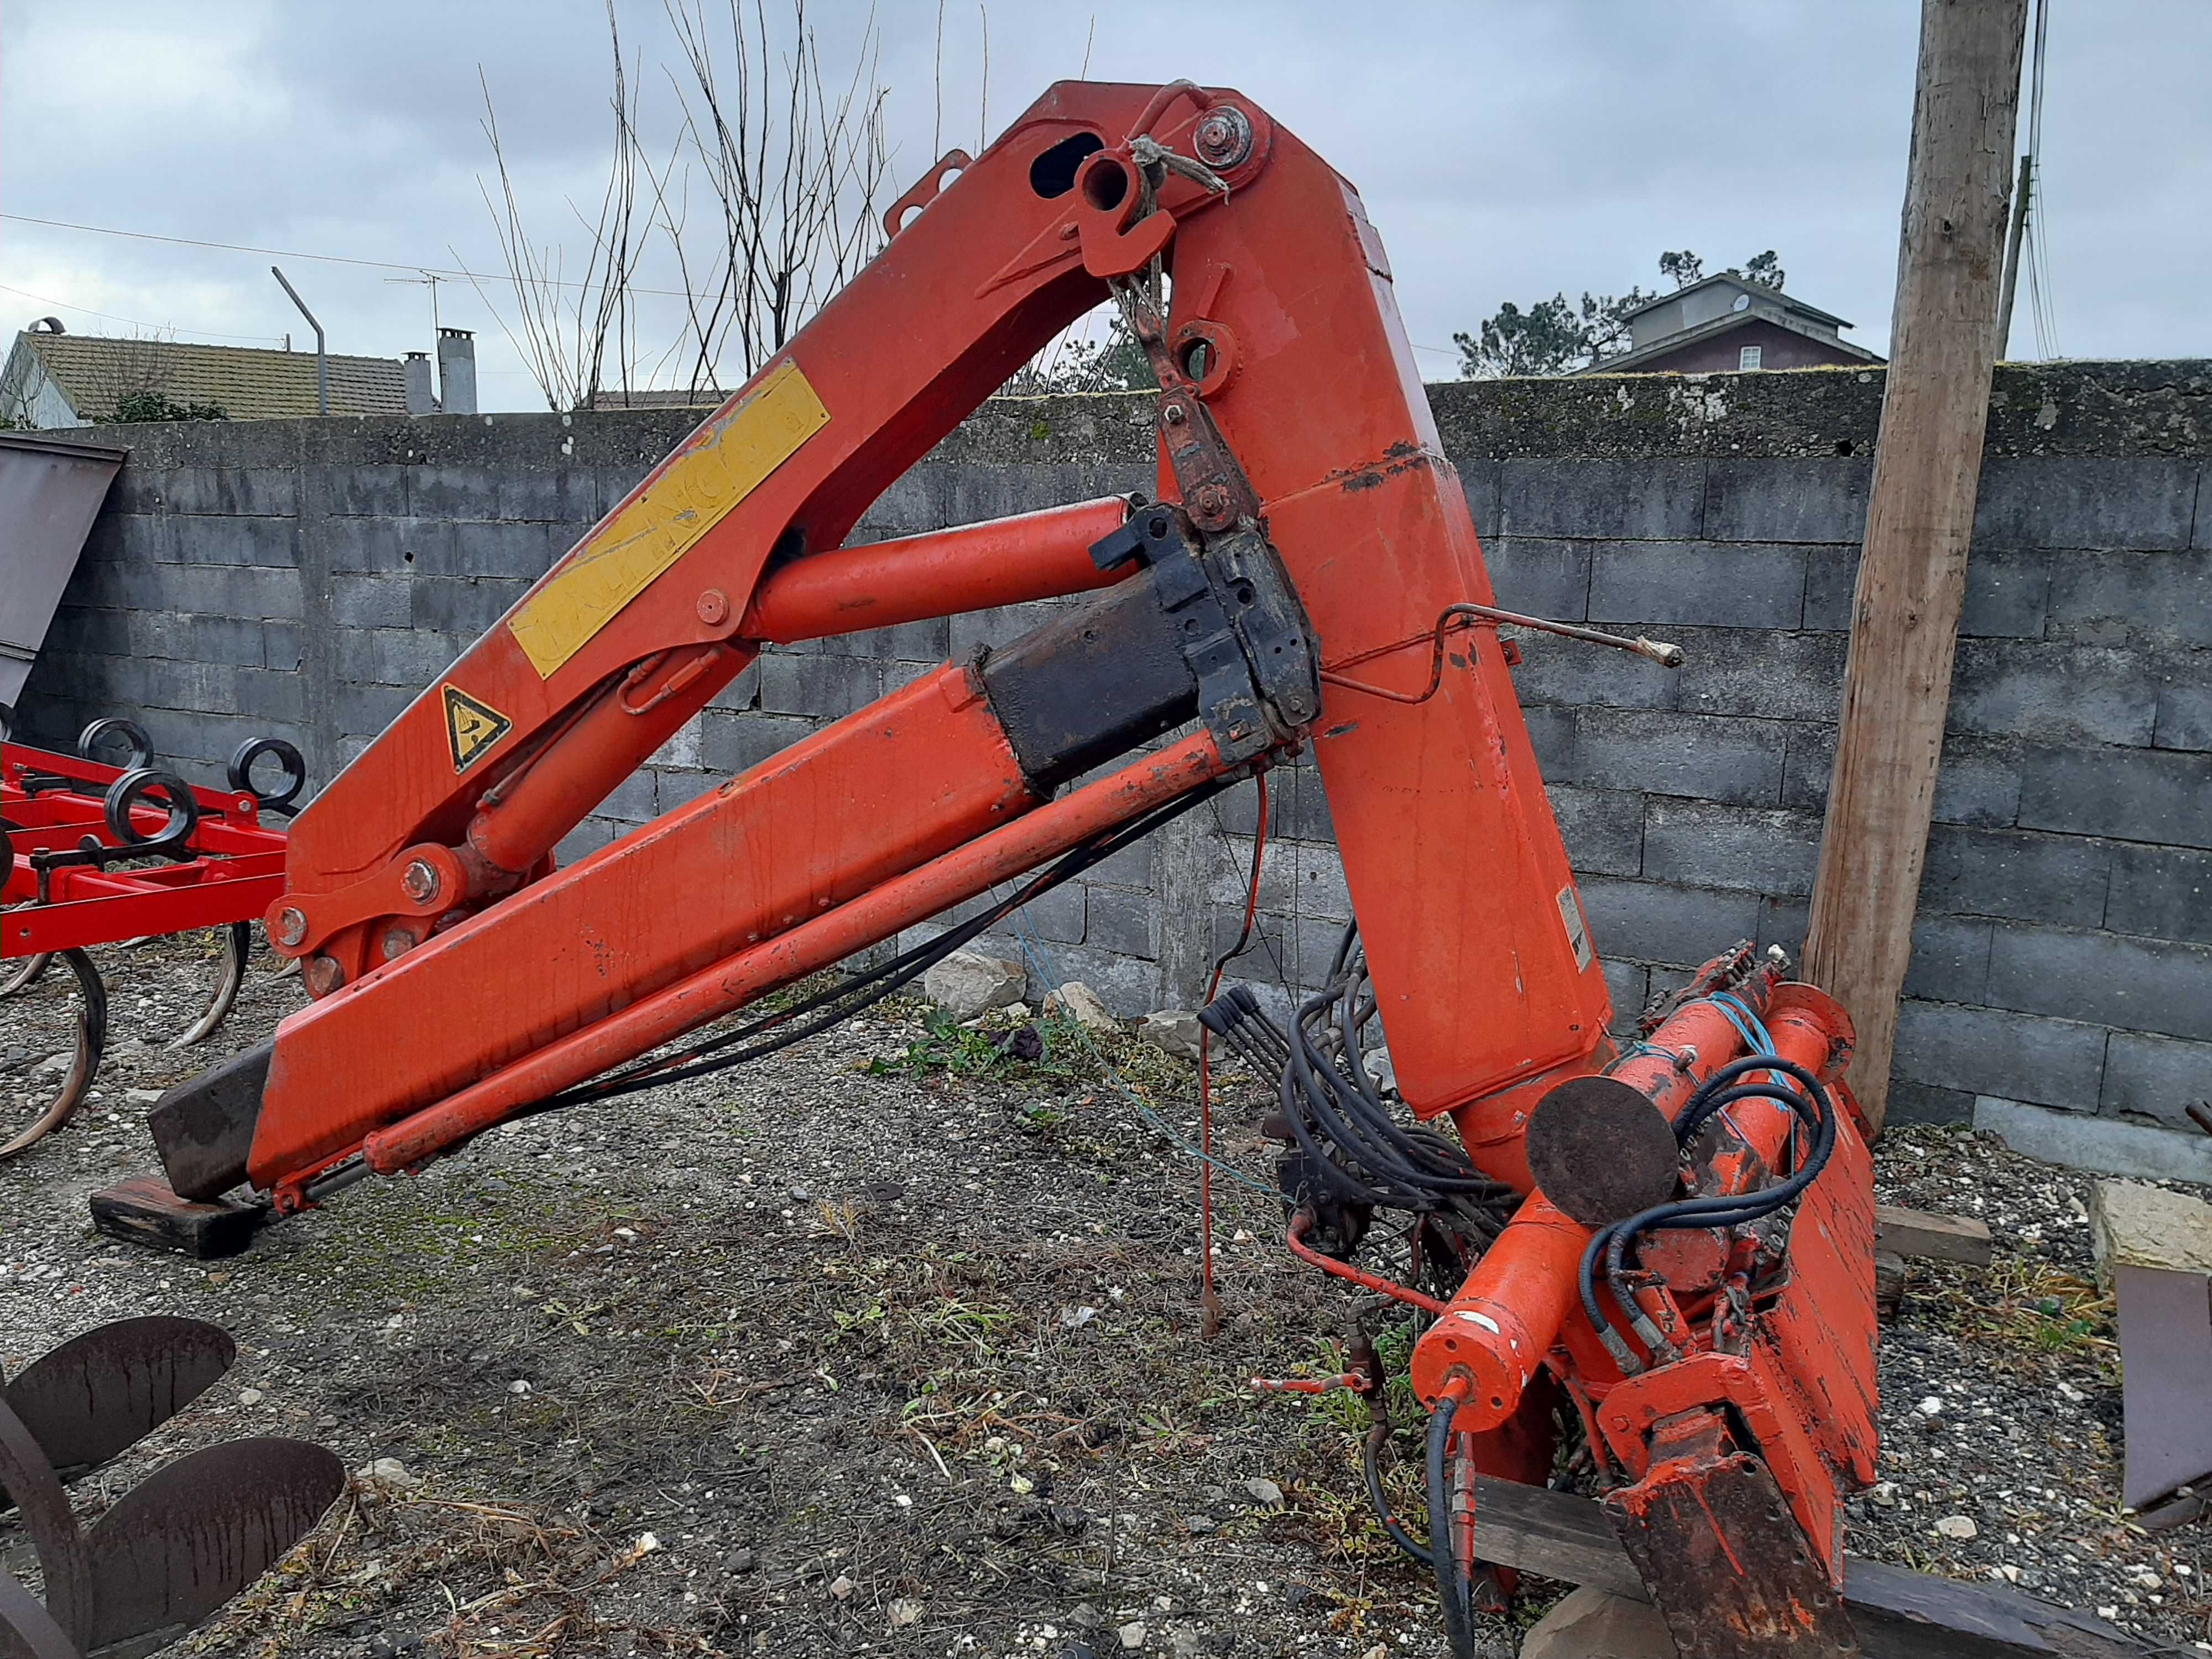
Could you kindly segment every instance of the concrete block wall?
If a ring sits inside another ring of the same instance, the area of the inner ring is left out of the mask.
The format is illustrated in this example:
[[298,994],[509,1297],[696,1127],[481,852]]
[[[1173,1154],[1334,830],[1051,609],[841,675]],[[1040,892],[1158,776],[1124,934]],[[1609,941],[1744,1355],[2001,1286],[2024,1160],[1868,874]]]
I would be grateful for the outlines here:
[[[2183,1106],[2212,1090],[2212,374],[2188,362],[2000,370],[1914,961],[1897,1044],[1892,1115],[1943,1121],[1998,1115],[2046,1127],[2052,1146],[2180,1123]],[[1439,385],[1431,400],[1508,606],[1681,642],[1682,671],[1540,636],[1524,639],[1516,683],[1623,1022],[1711,951],[1740,937],[1798,948],[1817,848],[1881,387],[1878,370]],[[132,449],[25,700],[26,735],[55,738],[103,712],[141,717],[166,755],[207,771],[240,737],[271,730],[303,742],[319,775],[348,759],[682,435],[680,412],[100,429]],[[1042,901],[996,943],[1060,976],[1086,979],[1123,1012],[1188,1004],[1240,922],[1255,804],[1246,785]],[[943,661],[1015,636],[1052,611],[1041,605],[889,629],[765,654],[569,839],[581,854]],[[870,540],[1150,485],[1149,425],[1141,401],[1107,397],[991,404],[891,488],[855,532]],[[1321,977],[1348,910],[1318,774],[1299,764],[1273,774],[1257,942],[1237,969],[1280,1004]]]

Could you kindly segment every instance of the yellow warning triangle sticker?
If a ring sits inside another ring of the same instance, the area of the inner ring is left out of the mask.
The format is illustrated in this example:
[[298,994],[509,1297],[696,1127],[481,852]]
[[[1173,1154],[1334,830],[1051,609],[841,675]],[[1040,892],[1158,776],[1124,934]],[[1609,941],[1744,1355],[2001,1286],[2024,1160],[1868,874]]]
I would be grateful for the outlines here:
[[512,721],[482,702],[448,684],[442,688],[443,705],[451,753],[457,775],[465,771],[512,728]]

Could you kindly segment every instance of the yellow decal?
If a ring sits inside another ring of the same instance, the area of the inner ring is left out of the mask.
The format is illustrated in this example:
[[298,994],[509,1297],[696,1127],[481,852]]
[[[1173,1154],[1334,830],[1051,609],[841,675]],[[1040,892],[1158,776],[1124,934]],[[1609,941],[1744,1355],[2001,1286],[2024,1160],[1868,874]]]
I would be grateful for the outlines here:
[[542,679],[550,677],[827,422],[830,416],[796,363],[787,360],[729,415],[707,428],[644,491],[621,508],[515,610],[507,625]]
[[443,706],[451,754],[457,775],[465,771],[512,728],[512,721],[487,705],[449,684],[442,688]]

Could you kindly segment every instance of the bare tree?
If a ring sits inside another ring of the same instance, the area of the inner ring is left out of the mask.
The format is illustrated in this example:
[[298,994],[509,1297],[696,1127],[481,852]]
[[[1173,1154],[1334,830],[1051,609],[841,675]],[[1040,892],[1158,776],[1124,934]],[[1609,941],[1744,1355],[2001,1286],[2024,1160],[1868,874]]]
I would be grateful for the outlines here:
[[[878,33],[872,10],[847,74],[831,78],[805,0],[792,0],[792,41],[780,52],[771,44],[766,0],[726,0],[710,21],[708,0],[664,0],[688,70],[688,82],[669,75],[682,114],[688,165],[653,175],[657,225],[675,249],[687,299],[684,374],[695,393],[750,376],[883,245],[876,204],[889,165]],[[714,206],[706,227],[691,228],[688,188],[695,165]]]
[[[871,11],[848,70],[832,75],[805,0],[790,0],[790,27],[772,29],[769,0],[663,0],[682,61],[664,70],[673,102],[674,139],[658,161],[641,139],[637,77],[626,67],[612,1],[607,20],[613,67],[614,152],[596,216],[572,210],[591,241],[581,275],[568,276],[560,246],[530,240],[487,89],[485,123],[500,188],[483,187],[511,287],[514,325],[491,306],[553,409],[605,402],[604,392],[666,375],[691,394],[714,393],[751,376],[882,246],[877,205],[889,164],[878,31]],[[671,258],[678,282],[679,326],[640,349],[637,272],[654,248]]]
[[573,281],[565,276],[565,248],[558,242],[536,246],[526,231],[499,131],[489,84],[479,67],[485,105],[483,127],[489,143],[499,184],[498,200],[479,178],[508,276],[516,319],[513,325],[479,283],[477,289],[525,362],[552,410],[590,407],[605,383],[611,345],[618,383],[628,385],[635,354],[635,276],[644,249],[635,216],[640,147],[636,125],[636,90],[625,68],[614,0],[606,3],[612,70],[613,154],[596,216],[588,221],[571,200],[568,204],[591,240],[581,276]]

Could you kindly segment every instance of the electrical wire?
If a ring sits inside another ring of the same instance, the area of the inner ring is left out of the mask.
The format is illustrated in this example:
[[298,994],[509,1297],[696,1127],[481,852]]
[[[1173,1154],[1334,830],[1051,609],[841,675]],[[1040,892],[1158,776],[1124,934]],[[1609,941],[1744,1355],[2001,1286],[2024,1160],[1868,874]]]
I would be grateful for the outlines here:
[[[162,329],[178,330],[184,325],[174,324],[156,324],[62,301],[1,283],[0,291],[74,313],[128,325],[134,327],[159,331]],[[243,336],[202,328],[191,328],[185,331],[216,339],[250,341],[264,344],[279,343],[283,337]]]

